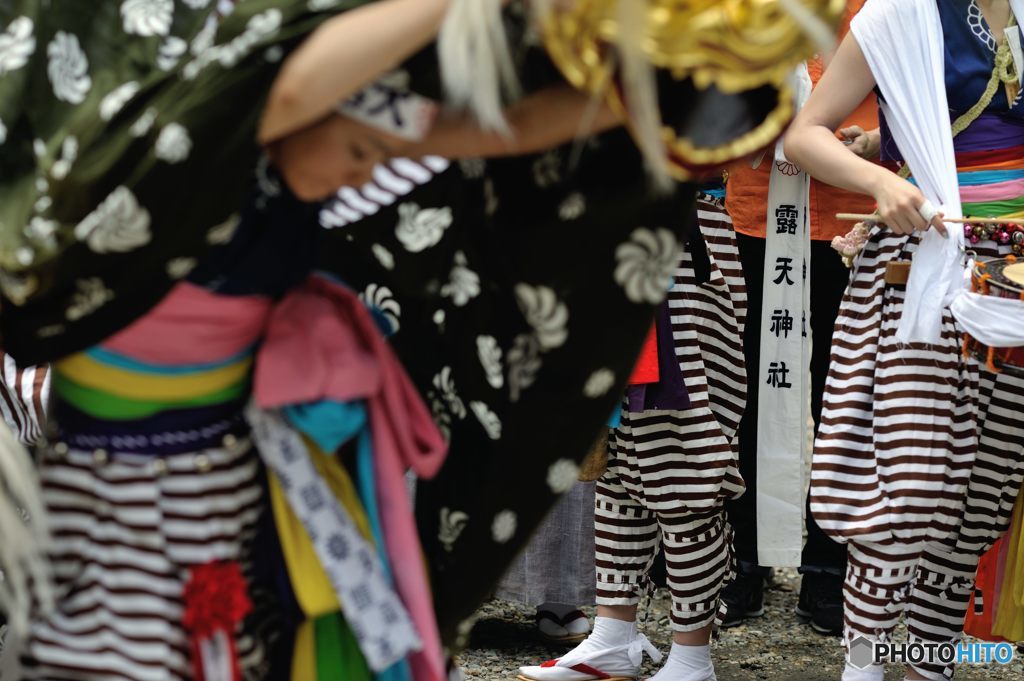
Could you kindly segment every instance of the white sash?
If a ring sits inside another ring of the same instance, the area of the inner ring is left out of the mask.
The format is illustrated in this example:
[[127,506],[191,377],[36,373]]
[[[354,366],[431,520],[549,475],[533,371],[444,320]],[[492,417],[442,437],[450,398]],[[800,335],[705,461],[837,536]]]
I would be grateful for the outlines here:
[[[810,363],[809,288],[807,284],[810,268],[809,176],[785,159],[781,140],[775,148],[769,186],[760,352],[761,364],[758,390],[757,489],[756,509],[759,565],[775,567],[797,567],[801,561],[806,486],[805,471],[809,442],[809,389],[808,372]],[[811,84],[806,65],[802,64],[795,74],[797,107],[802,107],[810,93]]]
[[343,608],[344,615],[371,670],[381,672],[416,651],[422,650],[422,643],[404,606],[392,588],[373,547],[363,539],[355,525],[316,469],[301,438],[276,411],[263,411],[251,403],[246,410],[246,417],[252,428],[253,438],[264,462],[277,477],[293,511],[305,527],[318,558]]

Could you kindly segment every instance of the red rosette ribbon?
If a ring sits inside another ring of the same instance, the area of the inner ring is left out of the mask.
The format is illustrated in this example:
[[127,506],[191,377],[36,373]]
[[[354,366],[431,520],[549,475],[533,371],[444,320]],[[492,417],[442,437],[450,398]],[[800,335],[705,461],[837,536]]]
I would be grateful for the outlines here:
[[191,569],[190,579],[185,586],[183,596],[185,606],[182,623],[190,636],[195,681],[240,681],[241,675],[235,642],[235,634],[240,623],[252,611],[252,604],[249,598],[246,581],[239,564],[234,561],[214,561]]

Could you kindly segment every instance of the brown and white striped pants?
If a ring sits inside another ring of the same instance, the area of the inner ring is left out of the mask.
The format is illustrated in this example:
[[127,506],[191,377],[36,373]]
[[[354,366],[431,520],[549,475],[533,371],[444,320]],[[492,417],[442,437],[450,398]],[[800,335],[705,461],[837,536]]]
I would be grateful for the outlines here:
[[12,358],[4,353],[0,353],[0,414],[5,422],[23,444],[34,444],[42,439],[50,384],[49,370],[47,366],[22,368],[17,366]]
[[254,550],[260,519],[266,505],[260,458],[246,439],[232,445],[160,458],[127,454],[100,458],[93,452],[72,449],[60,454],[50,447],[40,453],[40,475],[54,543],[52,559],[58,604],[54,612],[36,622],[23,651],[23,678],[27,681],[81,680],[140,681],[186,681],[194,678],[189,634],[183,625],[183,595],[193,567],[217,561],[238,561],[246,574],[256,608],[236,632],[237,657],[244,679],[266,679],[266,594],[252,582]]
[[[900,345],[894,333],[902,312],[903,291],[884,284],[886,262],[911,258],[918,238],[876,232],[860,257],[837,322],[830,373],[812,471],[812,510],[821,528],[839,541],[849,541],[849,565],[845,592],[847,642],[860,635],[876,640],[890,637],[902,613],[906,614],[910,638],[932,643],[959,640],[978,559],[1007,528],[1024,472],[1024,422],[1019,413],[1024,400],[1024,380],[1003,374],[994,375],[961,356],[961,333],[947,310],[939,345]],[[931,680],[951,677],[953,670],[934,665],[917,670]],[[982,242],[974,247],[982,258],[999,254],[993,242]]]
[[736,431],[745,403],[746,386],[741,335],[746,314],[746,292],[731,222],[719,201],[704,197],[698,200],[698,222],[710,263],[710,281],[697,284],[691,254],[684,255],[668,299],[675,346],[692,405],[686,411],[647,411],[637,414],[623,410],[622,423],[610,436],[608,469],[597,485],[595,525],[598,605],[630,605],[638,603],[660,542],[664,550],[672,602],[672,624],[675,631],[692,631],[710,624],[716,616],[721,589],[732,569],[731,533],[722,508],[725,500],[741,494],[744,486],[737,469]]

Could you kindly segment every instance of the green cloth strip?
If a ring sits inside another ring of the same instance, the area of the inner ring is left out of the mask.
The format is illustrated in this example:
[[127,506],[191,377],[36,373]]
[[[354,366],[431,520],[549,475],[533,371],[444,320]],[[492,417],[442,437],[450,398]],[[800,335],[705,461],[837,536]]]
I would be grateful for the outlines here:
[[150,417],[166,410],[210,406],[238,399],[244,395],[249,387],[249,380],[246,378],[219,391],[181,401],[142,400],[123,398],[95,389],[83,386],[54,371],[52,379],[52,388],[54,393],[80,411],[96,418],[110,421],[133,420]]
[[1024,211],[1024,197],[1015,199],[1000,201],[972,203],[967,203],[963,204],[963,213],[975,217],[998,217],[1018,213]]
[[332,613],[314,620],[317,681],[372,681],[371,672],[350,629],[340,613]]

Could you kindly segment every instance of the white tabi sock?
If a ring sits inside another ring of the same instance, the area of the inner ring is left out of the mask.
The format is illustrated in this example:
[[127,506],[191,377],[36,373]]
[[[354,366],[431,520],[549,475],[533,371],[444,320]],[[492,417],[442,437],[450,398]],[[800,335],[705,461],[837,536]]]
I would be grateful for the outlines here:
[[639,637],[636,621],[631,622],[605,617],[595,617],[593,629],[587,640],[593,649],[609,648],[630,643]]
[[716,681],[716,678],[710,652],[710,645],[692,646],[673,643],[667,662],[655,676],[651,677],[650,681]]

